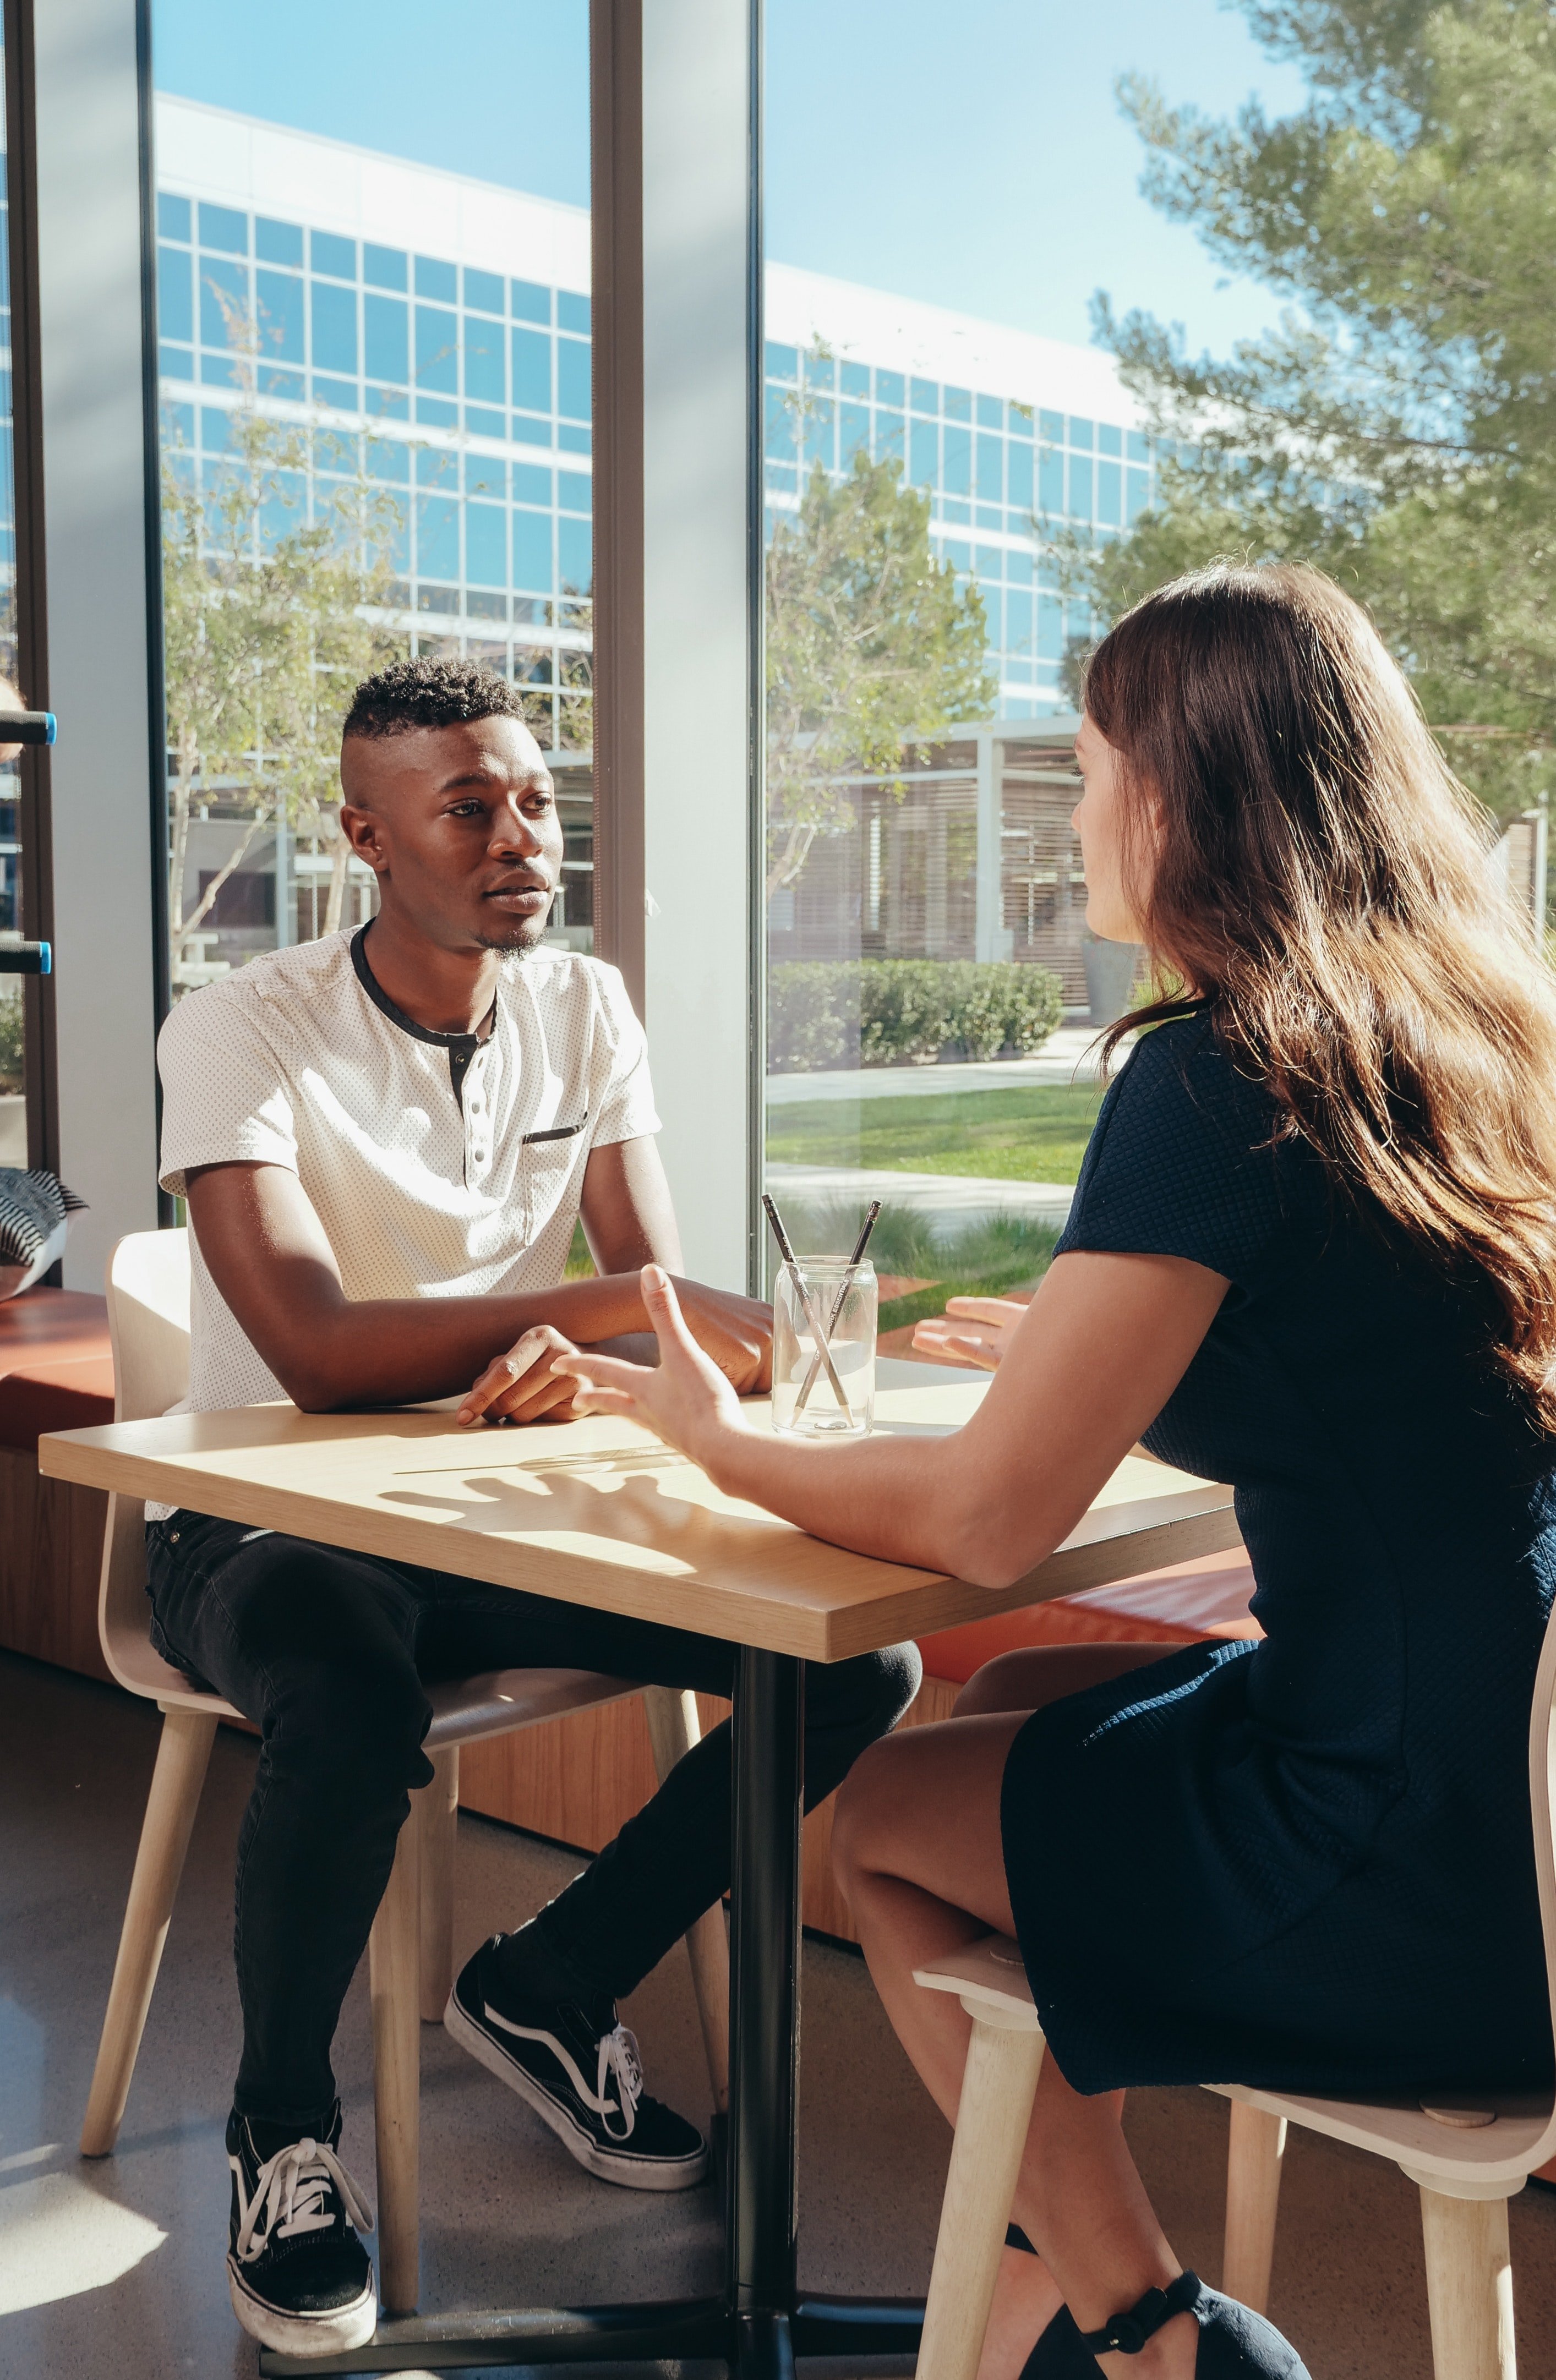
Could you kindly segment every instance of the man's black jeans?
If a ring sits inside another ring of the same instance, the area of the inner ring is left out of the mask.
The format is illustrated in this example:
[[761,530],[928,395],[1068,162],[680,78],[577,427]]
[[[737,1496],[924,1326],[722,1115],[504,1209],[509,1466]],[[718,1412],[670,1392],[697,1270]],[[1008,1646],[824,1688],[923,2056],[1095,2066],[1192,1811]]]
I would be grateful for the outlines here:
[[[431,1715],[424,1684],[506,1667],[581,1667],[651,1683],[730,1695],[736,1655],[720,1641],[182,1512],[148,1527],[149,1580],[159,1650],[261,1727],[259,1770],[238,1839],[235,1950],[245,2035],[234,2104],[246,2116],[304,2125],[321,2119],[335,2095],[329,2051],[343,1998],[365,1947],[414,1788],[432,1775],[421,1745]],[[545,1912],[546,1941],[588,1990],[616,1998],[629,1991],[728,1886],[731,1864],[731,1735],[726,1722],[682,1760],[651,1801]],[[806,1671],[806,1806],[837,1786],[861,1751],[899,1719],[918,1689],[921,1663],[912,1645]]]

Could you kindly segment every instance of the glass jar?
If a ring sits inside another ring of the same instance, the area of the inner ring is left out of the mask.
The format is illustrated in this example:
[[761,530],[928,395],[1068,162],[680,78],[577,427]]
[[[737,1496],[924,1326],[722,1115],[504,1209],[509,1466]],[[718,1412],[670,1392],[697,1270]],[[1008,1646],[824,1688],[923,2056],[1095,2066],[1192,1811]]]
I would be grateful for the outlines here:
[[773,1305],[772,1419],[775,1429],[802,1436],[853,1437],[868,1434],[873,1420],[878,1294],[873,1267],[867,1259],[852,1266],[841,1259],[817,1258],[797,1269],[784,1263],[775,1284]]

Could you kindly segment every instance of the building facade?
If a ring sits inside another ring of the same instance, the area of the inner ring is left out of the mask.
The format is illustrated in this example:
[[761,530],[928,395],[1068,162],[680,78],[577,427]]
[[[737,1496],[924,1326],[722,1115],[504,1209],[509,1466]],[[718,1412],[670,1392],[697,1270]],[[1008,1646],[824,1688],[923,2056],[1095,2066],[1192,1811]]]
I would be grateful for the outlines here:
[[[166,96],[157,101],[158,288],[164,448],[175,467],[213,486],[225,468],[234,409],[247,400],[306,435],[310,460],[298,508],[324,507],[342,474],[359,474],[395,508],[393,623],[413,650],[468,653],[515,680],[558,775],[569,843],[561,931],[581,942],[589,935],[591,532],[590,220],[580,210]],[[1063,601],[1043,531],[1053,522],[1099,539],[1115,535],[1149,500],[1155,457],[1109,358],[776,264],[768,269],[766,479],[771,518],[795,511],[808,470],[845,473],[856,452],[894,456],[930,501],[935,548],[982,592],[1002,732],[1065,708],[1059,670],[1068,642],[1089,632],[1088,614]],[[317,931],[327,856],[283,835],[256,847],[223,891],[200,947],[184,954],[186,982],[271,945]],[[219,788],[190,835],[187,905],[222,866],[234,840]]]

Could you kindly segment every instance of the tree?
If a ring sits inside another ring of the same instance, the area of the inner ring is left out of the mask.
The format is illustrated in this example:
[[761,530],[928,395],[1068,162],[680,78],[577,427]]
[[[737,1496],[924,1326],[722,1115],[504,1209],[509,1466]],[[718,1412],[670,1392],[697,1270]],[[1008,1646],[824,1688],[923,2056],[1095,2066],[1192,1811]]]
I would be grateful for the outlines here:
[[[348,855],[334,814],[340,723],[354,684],[400,648],[380,621],[390,598],[396,506],[363,478],[352,441],[281,423],[260,411],[253,348],[239,325],[233,336],[242,395],[228,416],[228,451],[203,488],[195,481],[192,458],[175,443],[164,454],[163,485],[164,621],[170,777],[169,931],[176,982],[188,943],[263,830],[278,820],[334,845],[325,931],[340,924]],[[199,899],[186,907],[185,880],[189,828],[198,807],[216,798],[244,818],[236,846]],[[306,468],[310,433],[319,464],[338,466],[339,478],[316,480],[311,520],[308,514]]]
[[1556,627],[1550,560],[1556,541],[1556,356],[1549,334],[1556,286],[1556,21],[1541,0],[1241,0],[1256,37],[1305,71],[1308,103],[1292,117],[1270,120],[1252,103],[1232,122],[1169,107],[1149,83],[1125,77],[1119,91],[1149,152],[1142,188],[1167,214],[1193,225],[1218,261],[1262,279],[1295,301],[1277,334],[1239,345],[1229,359],[1188,356],[1181,334],[1137,312],[1117,320],[1103,295],[1094,301],[1097,330],[1178,457],[1163,467],[1158,503],[1127,537],[1084,558],[1093,597],[1108,614],[1177,571],[1225,554],[1314,559],[1360,595],[1409,673],[1454,765],[1495,812],[1527,809],[1550,785],[1556,745]]
[[930,500],[904,484],[901,461],[858,455],[836,486],[818,461],[804,490],[797,518],[778,520],[767,556],[768,893],[797,880],[817,834],[849,815],[847,779],[864,773],[896,780],[906,739],[991,712],[998,690],[985,662],[986,617],[976,586],[958,587],[954,565],[935,559],[929,540]]

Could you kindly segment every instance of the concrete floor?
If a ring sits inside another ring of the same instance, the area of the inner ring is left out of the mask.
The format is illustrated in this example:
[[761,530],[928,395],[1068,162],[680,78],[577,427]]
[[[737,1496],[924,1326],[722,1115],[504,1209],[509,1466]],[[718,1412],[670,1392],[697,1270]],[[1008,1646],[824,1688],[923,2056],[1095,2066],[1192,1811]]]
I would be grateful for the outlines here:
[[[117,2155],[89,2166],[74,2151],[154,1747],[157,1715],[114,1691],[0,1654],[0,2380],[214,2380],[254,2374],[254,2351],[231,2321],[224,2269],[227,2189],[221,2137],[236,2051],[237,2012],[227,1948],[232,1848],[255,1756],[250,1740],[220,1734]],[[423,2029],[423,2310],[701,2292],[715,2285],[718,2248],[711,2191],[655,2199],[591,2182],[524,2108],[432,2028]],[[886,2028],[861,1962],[837,1949],[811,1942],[805,1959],[801,2271],[813,2289],[921,2291],[926,2284],[949,2139]],[[1321,2380],[1428,2380],[1430,2366],[1416,2196],[1393,2168],[1299,2134],[1289,2151],[1271,2310]],[[1147,2180],[1180,2254],[1212,2280],[1218,2272],[1226,2108],[1208,2094],[1169,2091],[1135,2094],[1127,2123]],[[482,1820],[461,1823],[458,1937],[462,1956],[492,1925],[519,1923],[573,1872],[570,1855]],[[706,2083],[685,1962],[676,1952],[624,2010],[643,2042],[651,2088],[692,2113],[706,2107]],[[1522,2380],[1556,2380],[1556,2197],[1531,2189],[1513,2203],[1512,2218]],[[347,2118],[344,2154],[372,2192],[371,2061],[365,1973],[348,1998],[336,2055]]]

